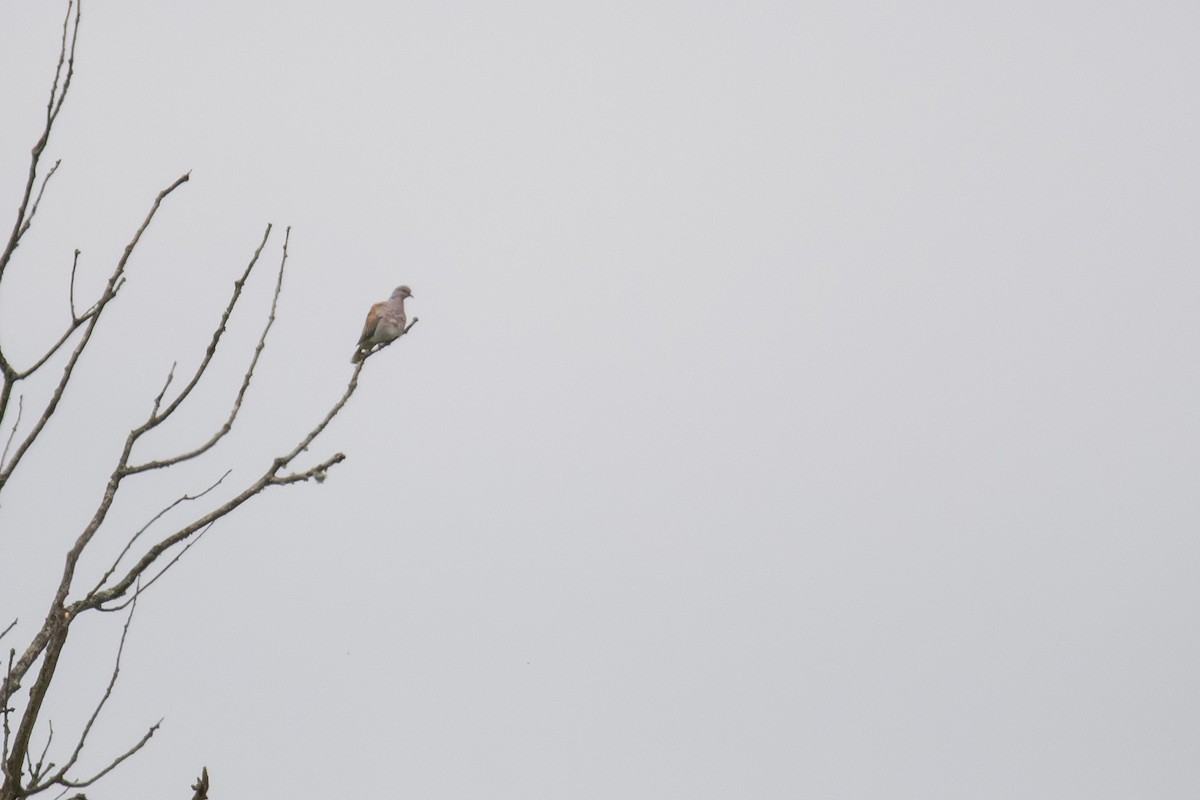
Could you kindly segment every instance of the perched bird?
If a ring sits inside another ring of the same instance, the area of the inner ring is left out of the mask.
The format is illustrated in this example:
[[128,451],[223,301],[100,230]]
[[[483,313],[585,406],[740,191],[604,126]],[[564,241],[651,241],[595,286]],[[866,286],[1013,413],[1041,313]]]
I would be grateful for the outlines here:
[[404,332],[407,320],[404,308],[404,299],[413,296],[409,286],[400,286],[394,290],[389,300],[374,304],[368,313],[361,337],[351,361],[357,363],[363,360],[376,345],[393,341]]

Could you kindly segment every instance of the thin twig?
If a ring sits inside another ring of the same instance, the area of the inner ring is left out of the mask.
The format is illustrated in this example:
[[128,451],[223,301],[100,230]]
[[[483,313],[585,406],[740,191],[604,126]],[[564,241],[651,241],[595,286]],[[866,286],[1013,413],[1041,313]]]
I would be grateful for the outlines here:
[[60,54],[50,98],[47,107],[47,130],[51,128],[65,100],[73,73],[74,53],[81,9],[81,2],[76,7],[75,29],[70,39],[71,43],[66,75],[62,87],[61,93],[57,93],[58,81],[62,71],[65,48],[67,40],[67,30],[71,14],[72,2],[69,0],[66,18],[64,19],[62,36],[63,46],[60,50]]
[[69,291],[69,303],[73,322],[79,323],[82,320],[76,311],[75,298],[75,292],[76,274],[78,262],[81,251],[77,248],[75,248],[70,278]]
[[[11,694],[0,694],[0,713],[3,717],[3,745],[0,754],[0,768],[7,781],[10,777],[8,766],[10,732],[9,715],[14,710],[7,705]],[[10,685],[15,655],[15,650],[10,648],[6,674],[5,686]]]
[[89,786],[102,778],[126,760],[144,747],[161,725],[163,720],[159,719],[137,743],[124,753],[116,758],[100,771],[88,779],[79,781],[64,779],[55,782],[60,785],[72,788],[83,788]]
[[43,772],[43,767],[50,768],[54,766],[53,762],[46,767],[45,760],[53,739],[54,732],[52,719],[48,723],[48,735],[42,752],[36,765],[30,768],[30,784],[36,784]]
[[23,394],[18,399],[18,412],[11,431],[3,451],[0,455],[0,469],[2,469],[6,460],[14,437],[19,426],[23,410]]
[[40,357],[27,368],[14,374],[14,380],[22,380],[30,376],[44,365],[83,324],[91,319],[93,315],[97,313],[98,308],[94,306],[83,315],[73,320],[55,343]]
[[[47,145],[56,119],[65,101],[73,73],[74,54],[81,14],[81,5],[69,2],[64,20],[59,59],[47,107],[46,120],[38,140],[32,149],[25,187],[18,208],[16,219],[4,249],[0,253],[0,277],[1,279],[24,233],[28,230],[27,215],[37,177],[40,158]],[[75,12],[74,29],[68,37],[68,30],[73,7]],[[66,74],[63,78],[64,59],[66,63]],[[68,39],[71,43],[68,59]],[[59,83],[61,78],[63,83],[60,90]],[[4,409],[0,406],[0,415]]]
[[23,236],[25,232],[29,229],[40,205],[41,200],[47,185],[49,181],[54,175],[61,163],[61,159],[58,159],[43,178],[39,191],[31,206],[28,214],[21,228],[19,235]]
[[173,362],[163,386],[159,393],[154,397],[151,416],[156,416],[167,391],[173,380],[178,361]]
[[395,339],[385,341],[376,345],[363,356],[363,360],[372,355],[393,344],[403,336],[407,334],[412,327],[419,321],[419,317],[414,317]]
[[186,554],[194,545],[198,544],[215,523],[214,521],[191,537],[182,549],[158,572],[145,583],[140,582],[130,598],[124,602],[112,607],[97,606],[98,610],[106,612],[113,612],[118,611],[133,603]]

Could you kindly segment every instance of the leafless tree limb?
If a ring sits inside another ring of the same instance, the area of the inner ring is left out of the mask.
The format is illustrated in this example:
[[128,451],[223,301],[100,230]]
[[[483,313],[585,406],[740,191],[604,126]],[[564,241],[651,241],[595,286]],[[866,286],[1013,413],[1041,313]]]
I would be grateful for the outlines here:
[[270,236],[272,226],[268,223],[263,238],[241,277],[235,281],[232,296],[223,312],[203,358],[190,380],[171,403],[163,410],[155,414],[143,427],[147,431],[159,425],[173,414],[187,398],[203,376],[216,353],[220,341],[226,330],[228,321],[240,297],[245,284]]
[[[31,773],[31,782],[26,791],[30,794],[42,791],[52,785],[76,786],[67,779],[66,774],[76,763],[86,743],[87,738],[105,705],[111,696],[119,675],[122,655],[129,630],[136,608],[136,594],[123,627],[111,675],[105,690],[84,727],[67,762],[45,781],[39,783],[38,777]],[[76,785],[84,787],[88,783],[81,783]],[[39,760],[39,773],[42,766]],[[117,761],[110,766],[116,766]]]
[[22,380],[32,375],[56,354],[60,349],[81,326],[92,318],[96,311],[95,306],[81,317],[74,318],[72,322],[60,336],[58,340],[45,351],[40,357],[24,370],[19,371],[13,370],[13,382]]
[[62,786],[72,788],[83,788],[91,785],[102,778],[130,757],[142,749],[153,736],[162,724],[161,719],[150,727],[145,735],[135,744],[122,754],[117,757],[101,770],[89,778],[82,780],[76,780],[64,779],[54,782]]
[[11,623],[0,632],[0,640],[11,631],[18,623],[18,619],[14,619]]
[[289,484],[310,479],[344,460],[344,454],[338,453],[316,466],[302,473],[279,476],[280,470],[289,465],[328,425],[341,410],[357,388],[363,361],[353,371],[350,382],[342,396],[330,409],[322,420],[288,453],[275,459],[262,475],[227,502],[162,539],[147,550],[138,562],[120,579],[101,591],[93,592],[70,607],[71,613],[97,607],[121,596],[169,549],[214,522],[228,515],[268,486]]
[[41,200],[47,185],[61,164],[61,159],[58,159],[43,178],[40,188],[21,227],[20,235],[23,235],[30,227],[40,205]]
[[156,415],[164,397],[174,378],[175,370],[178,366],[178,362],[173,362],[162,388],[159,393],[155,397],[153,402],[151,416]]
[[[68,620],[65,615],[52,615],[40,634],[45,633],[47,637],[41,668],[29,692],[29,697],[19,720],[5,763],[5,784],[0,789],[0,797],[7,795],[6,799],[25,796],[21,787],[22,763],[29,749],[30,738],[37,721],[69,629]],[[5,705],[12,695],[13,679],[19,680],[19,676],[14,670],[7,676],[3,698]]]
[[134,602],[185,555],[189,550],[199,542],[215,523],[214,521],[199,531],[191,538],[187,540],[183,548],[164,566],[147,581],[143,583],[139,582],[138,586],[129,598],[123,602],[110,607],[97,606],[98,611],[111,612],[119,611]]
[[30,762],[29,771],[31,784],[36,784],[42,775],[45,769],[53,768],[53,763],[46,765],[45,760],[52,742],[54,733],[53,722],[49,720],[47,738],[41,754],[36,765],[33,764],[27,753],[27,758]]
[[[0,701],[0,713],[3,717],[3,745],[0,754],[0,769],[7,780],[9,778],[8,765],[10,731],[9,716],[13,709],[8,706],[7,697]],[[16,650],[10,649],[6,673],[6,684],[11,677]]]
[[[166,467],[194,458],[206,452],[231,431],[242,405],[260,356],[265,346],[267,336],[274,322],[287,258],[287,244],[290,237],[290,226],[286,232],[278,274],[271,305],[267,320],[226,421],[205,443],[194,449],[165,459],[151,461],[125,468],[127,474],[135,474],[144,471]],[[197,384],[207,369],[215,352],[244,285],[268,240],[272,227],[268,225],[263,238],[241,278],[235,282],[235,290],[223,314],[204,357],[189,383],[166,409],[159,413],[157,398],[152,414],[145,427],[149,430],[167,419],[187,397]]]
[[23,401],[24,397],[22,394],[18,399],[17,415],[3,451],[0,455],[0,468],[4,464],[13,440],[20,423],[21,417],[23,413]]
[[[53,415],[72,375],[76,364],[90,341],[97,323],[106,307],[116,296],[122,282],[128,261],[165,198],[190,178],[190,173],[186,173],[159,193],[146,217],[126,247],[107,283],[99,301],[84,317],[86,321],[82,335],[64,368],[62,375],[40,417],[30,432],[21,442],[6,465],[0,465],[0,492],[2,490],[23,456],[37,439],[43,429]],[[12,388],[16,381],[29,375],[29,370],[23,373],[15,372],[11,369],[3,375],[4,381],[0,393],[0,420],[4,415]]]
[[74,251],[69,286],[69,305],[73,322],[78,323],[82,320],[76,310],[75,297],[76,272],[81,251],[77,248]]
[[[4,248],[0,253],[0,278],[2,278],[11,258],[23,235],[27,231],[32,218],[32,213],[28,213],[33,191],[37,178],[39,161],[49,140],[53,125],[65,101],[73,73],[75,47],[81,15],[81,3],[69,2],[64,22],[58,63],[47,107],[46,120],[40,137],[32,150],[28,175],[12,231]],[[74,10],[74,27],[70,28],[72,10]],[[64,76],[64,60],[67,70]]]
[[59,60],[47,108],[46,132],[48,134],[65,101],[73,74],[73,69],[78,28],[80,20],[81,2],[76,1],[74,29],[70,37],[70,49],[67,61],[67,70],[60,93],[57,91],[59,78],[62,73],[64,56],[68,34],[68,27],[71,15],[71,4],[69,1],[66,16],[64,20],[62,39],[63,45],[60,51]]
[[193,495],[186,494],[178,498],[157,513],[131,537],[112,564],[92,589],[92,593],[98,591],[116,570],[121,561],[139,538],[148,528],[173,509],[183,503],[200,499],[215,489],[231,474],[232,470],[226,470],[226,472],[212,484],[203,490]]

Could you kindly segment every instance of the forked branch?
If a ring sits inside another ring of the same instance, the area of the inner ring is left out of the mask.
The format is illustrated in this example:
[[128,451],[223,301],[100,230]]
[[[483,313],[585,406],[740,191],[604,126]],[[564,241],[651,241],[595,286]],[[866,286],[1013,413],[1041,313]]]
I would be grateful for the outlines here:
[[[0,464],[0,492],[2,490],[25,454],[37,439],[53,415],[70,380],[77,363],[90,341],[95,328],[105,309],[117,295],[123,280],[127,264],[143,235],[153,220],[164,199],[189,179],[191,173],[186,173],[158,194],[147,215],[126,247],[95,306],[84,315],[83,333],[64,367],[63,372],[49,400],[31,430],[19,444],[6,464]],[[0,390],[0,419],[4,415],[14,382],[29,375],[30,371],[5,375],[3,386]]]
[[[73,74],[75,47],[81,15],[81,3],[69,1],[63,27],[59,57],[47,107],[45,123],[40,136],[32,151],[26,182],[18,208],[16,219],[4,249],[0,253],[0,280],[3,275],[16,248],[31,223],[34,209],[30,205],[37,179],[39,162],[49,140],[56,119],[65,101]],[[48,174],[43,182],[43,191],[50,176]],[[72,11],[74,11],[74,25],[71,25]]]
[[[286,231],[275,287],[269,313],[250,362],[234,400],[228,417],[220,428],[204,443],[193,449],[168,458],[150,461],[125,467],[126,475],[167,467],[196,457],[208,451],[230,432],[239,413],[261,354],[265,347],[267,336],[274,323],[287,259],[287,246],[290,235],[290,226]],[[203,359],[189,382],[172,403],[160,412],[159,407],[167,386],[156,400],[152,415],[139,430],[139,436],[159,425],[174,413],[198,383],[208,368],[246,281],[258,260],[271,232],[269,224],[261,241],[243,275],[236,281],[233,294],[222,316]]]

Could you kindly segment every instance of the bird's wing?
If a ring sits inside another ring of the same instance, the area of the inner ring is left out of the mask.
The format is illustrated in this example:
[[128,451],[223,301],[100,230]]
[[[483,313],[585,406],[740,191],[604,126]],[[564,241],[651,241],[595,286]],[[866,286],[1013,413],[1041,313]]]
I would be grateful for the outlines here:
[[362,334],[358,343],[361,345],[369,340],[373,335],[381,315],[385,307],[385,303],[381,302],[373,305],[369,311],[364,326]]

